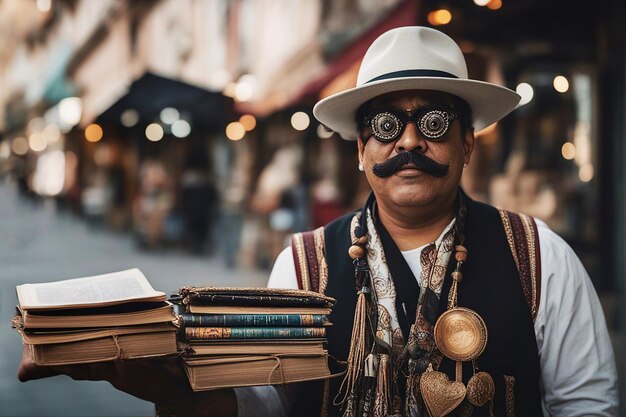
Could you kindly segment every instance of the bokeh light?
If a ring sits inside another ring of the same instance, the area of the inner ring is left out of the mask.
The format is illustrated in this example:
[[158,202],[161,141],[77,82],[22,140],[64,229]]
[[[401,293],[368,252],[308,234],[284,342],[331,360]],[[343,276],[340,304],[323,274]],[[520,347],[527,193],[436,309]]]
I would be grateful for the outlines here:
[[320,124],[319,124],[317,128],[317,133],[318,137],[323,139],[327,139],[332,137],[334,133],[332,130],[327,129],[324,125]]
[[435,26],[445,25],[451,22],[452,18],[452,15],[450,11],[446,9],[439,9],[430,12],[427,17],[428,22],[432,25]]
[[86,140],[93,143],[97,142],[101,140],[103,136],[103,129],[97,124],[89,124],[85,129],[84,135]]
[[69,97],[64,99],[59,102],[59,117],[62,123],[68,126],[74,126],[80,122],[82,115],[82,102],[80,98],[76,97]]
[[122,125],[129,128],[134,126],[138,123],[139,119],[139,114],[136,110],[132,109],[126,109],[122,114],[120,118]]
[[579,172],[579,179],[583,182],[589,182],[593,179],[594,175],[594,169],[593,165],[589,163],[584,165],[580,167]]
[[292,115],[291,120],[291,124],[293,128],[299,131],[303,131],[303,130],[307,129],[310,124],[310,119],[308,115],[304,112],[297,112]]
[[532,100],[534,95],[534,91],[531,85],[527,83],[523,82],[524,83],[519,83],[516,88],[516,92],[521,96],[521,101],[520,99],[519,106],[521,106],[527,104]]
[[28,143],[30,149],[35,152],[40,152],[46,149],[47,145],[47,141],[45,136],[41,133],[34,133],[29,136]]
[[554,78],[553,82],[553,86],[556,91],[560,93],[564,93],[568,91],[569,89],[569,82],[567,78],[561,75],[559,75]]
[[570,142],[567,142],[562,145],[561,152],[563,158],[567,160],[571,160],[575,158],[576,154],[576,148],[574,144]]
[[239,121],[243,126],[246,131],[251,131],[255,128],[257,123],[256,119],[253,115],[247,114],[246,114],[240,117]]
[[243,125],[239,122],[232,122],[227,125],[226,130],[226,135],[229,140],[236,141],[241,140],[245,135],[245,129]]
[[502,1],[500,0],[490,0],[487,5],[486,5],[488,9],[493,10],[497,10],[501,8],[502,6]]
[[146,127],[145,131],[145,135],[147,139],[153,142],[155,142],[159,141],[163,138],[164,132],[162,126],[157,123],[151,123]]
[[176,122],[180,117],[180,112],[176,109],[172,107],[167,107],[163,109],[162,109],[160,113],[160,118],[163,123],[170,125]]
[[28,140],[24,137],[16,137],[12,142],[11,147],[12,151],[17,155],[21,155],[19,156],[25,155],[28,151],[29,147]]
[[174,136],[178,138],[184,138],[188,136],[191,132],[191,125],[186,120],[180,119],[174,122],[171,127],[171,131]]

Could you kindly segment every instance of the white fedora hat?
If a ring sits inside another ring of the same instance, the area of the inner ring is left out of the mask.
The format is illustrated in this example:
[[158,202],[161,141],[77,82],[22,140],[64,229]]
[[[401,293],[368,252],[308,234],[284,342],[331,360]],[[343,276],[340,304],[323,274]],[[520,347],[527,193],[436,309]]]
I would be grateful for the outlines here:
[[356,140],[355,113],[361,105],[371,99],[386,93],[413,89],[440,91],[455,95],[465,100],[472,110],[474,129],[479,130],[501,119],[515,108],[520,99],[518,94],[504,87],[482,81],[469,79],[465,60],[459,47],[452,39],[443,33],[431,28],[414,26],[395,28],[383,34],[374,41],[364,56],[359,70],[356,87],[330,96],[318,102],[313,109],[314,116],[328,128],[340,134],[344,139]]

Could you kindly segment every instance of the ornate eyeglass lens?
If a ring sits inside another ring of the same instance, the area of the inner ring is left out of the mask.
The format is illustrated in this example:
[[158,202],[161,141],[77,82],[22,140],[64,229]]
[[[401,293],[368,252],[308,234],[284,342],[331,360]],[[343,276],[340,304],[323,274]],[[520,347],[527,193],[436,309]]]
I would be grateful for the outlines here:
[[441,108],[424,108],[416,111],[410,114],[395,110],[381,110],[371,113],[366,119],[366,124],[371,130],[371,134],[378,140],[382,142],[390,142],[398,139],[401,135],[407,123],[411,121],[415,123],[420,133],[426,140],[437,141],[443,138],[448,133],[452,121],[458,117],[457,113],[451,109]]

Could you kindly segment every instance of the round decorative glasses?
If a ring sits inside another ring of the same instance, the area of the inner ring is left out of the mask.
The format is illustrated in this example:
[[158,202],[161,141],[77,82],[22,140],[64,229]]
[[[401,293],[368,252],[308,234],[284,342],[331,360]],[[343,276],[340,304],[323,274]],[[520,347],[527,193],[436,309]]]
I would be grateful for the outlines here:
[[438,141],[444,138],[449,131],[452,121],[458,118],[458,114],[452,109],[443,107],[429,107],[416,110],[410,113],[392,109],[386,110],[377,110],[370,113],[366,116],[365,125],[369,127],[374,138],[381,142],[386,143],[397,140],[402,134],[408,122],[414,122],[421,135],[426,139],[432,141]]

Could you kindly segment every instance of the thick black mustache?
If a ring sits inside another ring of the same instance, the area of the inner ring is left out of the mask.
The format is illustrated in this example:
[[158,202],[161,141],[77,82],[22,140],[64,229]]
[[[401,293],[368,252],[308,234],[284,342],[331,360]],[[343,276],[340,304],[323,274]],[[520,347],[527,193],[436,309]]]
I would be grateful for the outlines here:
[[385,178],[390,176],[402,169],[405,165],[410,164],[414,165],[416,168],[426,173],[436,177],[443,177],[449,172],[449,165],[440,164],[419,152],[413,151],[404,151],[382,163],[374,164],[372,171],[377,177]]

